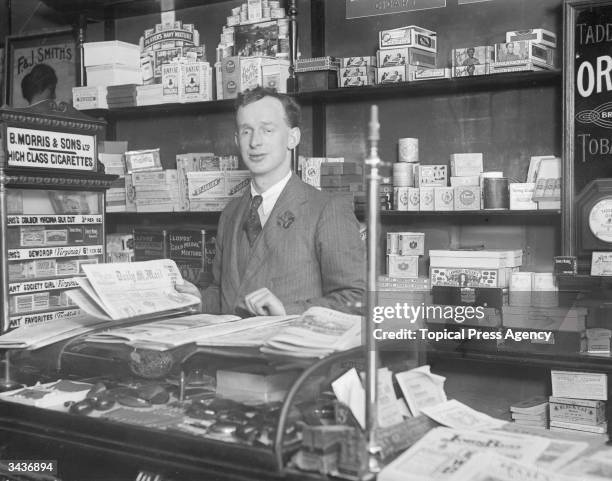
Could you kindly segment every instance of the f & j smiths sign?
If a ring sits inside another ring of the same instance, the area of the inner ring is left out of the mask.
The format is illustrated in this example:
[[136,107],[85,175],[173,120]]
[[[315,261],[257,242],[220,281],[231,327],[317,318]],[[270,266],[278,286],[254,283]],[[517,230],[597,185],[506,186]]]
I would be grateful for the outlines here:
[[372,16],[421,10],[444,7],[446,6],[446,0],[346,0],[346,19]]

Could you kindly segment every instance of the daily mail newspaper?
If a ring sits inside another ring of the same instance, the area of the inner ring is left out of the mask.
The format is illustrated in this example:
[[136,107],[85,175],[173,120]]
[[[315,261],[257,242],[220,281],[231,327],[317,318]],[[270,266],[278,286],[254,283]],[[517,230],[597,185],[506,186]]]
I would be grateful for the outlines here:
[[183,282],[180,272],[174,261],[167,259],[130,263],[100,264],[90,264],[82,266],[87,277],[78,278],[79,285],[108,317],[113,320],[132,318],[152,314],[174,312],[196,306],[201,301],[195,296],[175,291],[175,285]]

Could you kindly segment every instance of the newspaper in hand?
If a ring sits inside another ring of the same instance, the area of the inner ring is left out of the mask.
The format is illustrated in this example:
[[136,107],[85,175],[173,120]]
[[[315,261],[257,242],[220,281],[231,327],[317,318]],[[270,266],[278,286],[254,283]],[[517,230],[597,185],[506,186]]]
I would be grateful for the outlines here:
[[[177,292],[175,288],[175,284],[182,284],[183,280],[175,262],[169,259],[160,259],[148,261],[129,263],[95,264],[88,264],[83,266],[86,277],[78,279],[82,292],[86,293],[89,299],[104,313],[106,318],[112,320],[128,319],[151,314],[174,313],[186,310],[199,304],[200,299],[193,295]],[[86,303],[78,307],[85,309],[90,305]],[[90,313],[99,316],[100,311]]]
[[310,358],[317,357],[323,357],[337,351],[346,350],[359,346],[362,342],[361,335],[362,317],[351,315],[323,307],[311,307],[287,326],[281,329],[278,334],[269,339],[261,349],[262,352],[289,356]]

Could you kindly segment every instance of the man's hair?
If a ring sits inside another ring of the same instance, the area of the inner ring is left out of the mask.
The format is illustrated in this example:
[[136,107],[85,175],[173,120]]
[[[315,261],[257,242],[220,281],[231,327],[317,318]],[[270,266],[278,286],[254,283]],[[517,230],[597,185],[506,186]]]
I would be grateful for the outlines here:
[[301,108],[294,99],[289,95],[277,92],[276,89],[270,88],[265,88],[259,86],[239,94],[235,103],[236,114],[240,108],[260,100],[266,97],[270,97],[278,99],[283,106],[287,123],[291,128],[300,126],[301,118]]
[[48,65],[44,64],[38,64],[22,79],[21,86],[23,96],[30,104],[35,95],[42,92],[49,87],[53,99],[55,96],[55,91],[58,80],[54,69]]

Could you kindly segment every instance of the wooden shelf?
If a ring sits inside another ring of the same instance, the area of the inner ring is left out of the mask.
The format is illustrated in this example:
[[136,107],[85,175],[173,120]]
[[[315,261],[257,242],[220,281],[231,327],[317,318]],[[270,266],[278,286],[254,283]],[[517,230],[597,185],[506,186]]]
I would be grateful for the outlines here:
[[[523,88],[561,85],[561,71],[539,71],[537,72],[521,72],[487,75],[483,76],[433,80],[361,87],[345,88],[308,92],[301,92],[293,95],[303,104],[320,101],[332,102],[345,101],[368,100],[389,97],[418,97],[423,95],[455,93],[455,94]],[[82,110],[87,115],[113,120],[147,117],[156,114],[169,114],[231,112],[234,108],[234,99],[227,99],[202,102],[160,104],[109,109]]]
[[163,2],[152,0],[42,0],[47,6],[69,17],[75,17],[83,15],[90,20],[94,21],[98,21],[150,14],[160,13],[166,9],[178,10],[222,2],[228,0],[175,0],[169,3],[167,8],[162,8]]
[[471,348],[467,350],[448,350],[441,348],[429,348],[427,352],[428,361],[439,359],[443,360],[458,359],[472,361],[499,363],[526,366],[537,366],[552,369],[584,369],[588,370],[612,372],[612,357],[592,355],[585,353],[561,353],[557,352],[543,353],[503,350],[495,351],[475,350]]

